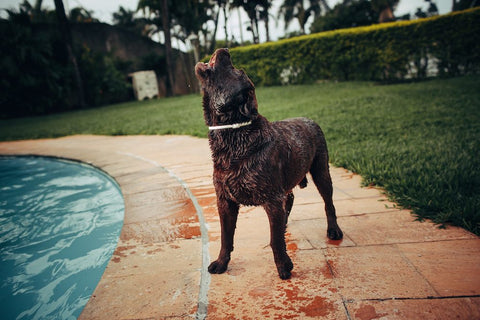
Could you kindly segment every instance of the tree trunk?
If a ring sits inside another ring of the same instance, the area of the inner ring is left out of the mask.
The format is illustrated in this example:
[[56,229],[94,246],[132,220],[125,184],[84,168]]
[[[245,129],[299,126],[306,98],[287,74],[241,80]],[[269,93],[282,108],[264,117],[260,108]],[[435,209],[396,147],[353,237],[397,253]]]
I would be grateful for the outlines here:
[[174,86],[173,65],[171,40],[170,27],[169,13],[168,8],[168,0],[162,0],[162,24],[165,40],[166,65],[167,74],[166,93],[167,96],[172,96],[174,92]]
[[242,24],[240,8],[237,8],[238,20],[239,20],[240,30],[240,44],[243,45],[244,41],[243,33],[242,28],[243,30],[243,24]]
[[64,6],[62,0],[54,0],[56,11],[57,18],[59,23],[60,29],[61,34],[66,47],[68,58],[73,68],[74,74],[74,80],[76,88],[77,100],[78,106],[82,107],[82,108],[86,106],[84,95],[84,90],[83,85],[78,66],[76,58],[73,52],[73,42],[71,33],[70,26],[66,17]]
[[39,14],[41,12],[42,0],[36,0],[35,7],[34,5],[34,10],[35,14]]
[[224,28],[226,43],[226,45],[228,48],[230,44],[229,43],[228,31],[227,24],[228,19],[227,12],[227,6],[226,2],[223,6],[224,20]]
[[219,13],[220,15],[221,8],[219,8],[216,15],[214,22],[215,25],[213,34],[211,39],[210,52],[214,53],[212,52],[215,50],[216,42],[216,35],[218,27],[219,17]]
[[322,4],[326,12],[327,13],[331,11],[331,9],[328,4],[326,0],[320,0],[320,1]]
[[303,1],[301,1],[299,2],[300,6],[298,9],[297,19],[299,23],[300,27],[300,31],[303,36],[305,33],[305,27],[306,21],[305,17],[306,15],[306,11],[303,4]]
[[265,7],[264,9],[266,10],[264,18],[265,27],[266,37],[266,42],[270,42],[269,22],[269,15],[268,8]]
[[259,36],[259,25],[258,20],[259,19],[255,18],[255,25],[256,41],[257,45],[260,41]]
[[254,44],[258,44],[259,43],[258,34],[258,20],[254,17],[250,17],[250,26],[252,34]]

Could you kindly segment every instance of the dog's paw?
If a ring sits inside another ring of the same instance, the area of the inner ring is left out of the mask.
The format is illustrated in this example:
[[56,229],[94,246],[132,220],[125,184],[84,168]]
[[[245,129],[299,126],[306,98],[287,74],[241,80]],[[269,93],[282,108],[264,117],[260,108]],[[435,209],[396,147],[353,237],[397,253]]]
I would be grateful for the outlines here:
[[288,259],[285,263],[284,263],[280,265],[277,265],[277,268],[279,276],[282,280],[285,280],[290,279],[291,275],[291,272],[293,268],[293,264],[289,258]]
[[329,228],[327,231],[327,235],[329,239],[334,240],[340,240],[343,238],[343,234],[342,230],[338,227],[334,228]]
[[223,273],[227,270],[228,264],[229,261],[226,261],[216,260],[209,265],[208,269],[209,273],[214,274],[219,274]]

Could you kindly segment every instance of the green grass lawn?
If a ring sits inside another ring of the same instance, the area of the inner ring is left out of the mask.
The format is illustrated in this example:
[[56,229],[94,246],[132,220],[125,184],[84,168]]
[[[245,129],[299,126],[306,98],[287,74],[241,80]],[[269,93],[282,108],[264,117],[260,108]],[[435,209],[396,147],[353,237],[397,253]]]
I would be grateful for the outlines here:
[[[391,199],[401,206],[412,209],[421,218],[429,218],[438,223],[452,223],[480,235],[480,76],[466,77],[404,84],[382,85],[366,82],[327,83],[298,86],[257,88],[257,96],[260,112],[271,120],[302,116],[310,117],[320,124],[326,135],[332,163],[337,166],[342,166],[363,175],[365,185],[377,185],[383,187]],[[0,121],[0,140],[54,137],[75,134],[99,134],[114,135],[137,134],[184,134],[206,137],[207,129],[204,125],[200,94],[180,97],[115,105],[101,108],[40,117]]]

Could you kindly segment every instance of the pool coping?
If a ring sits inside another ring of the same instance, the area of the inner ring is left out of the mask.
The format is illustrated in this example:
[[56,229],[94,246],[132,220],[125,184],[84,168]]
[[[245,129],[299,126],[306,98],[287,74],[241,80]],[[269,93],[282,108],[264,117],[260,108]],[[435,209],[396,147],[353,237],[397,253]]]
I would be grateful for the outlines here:
[[[219,247],[219,230],[214,191],[211,180],[211,164],[208,142],[204,139],[180,136],[129,136],[114,137],[81,135],[52,139],[6,142],[0,143],[0,154],[45,155],[77,160],[96,166],[114,178],[119,184],[125,199],[126,219],[117,249],[94,293],[79,319],[137,319],[180,318],[217,319],[226,318],[284,317],[288,318],[363,319],[385,316],[396,318],[412,318],[421,314],[427,318],[447,318],[452,315],[465,318],[480,317],[480,238],[460,228],[450,227],[443,231],[430,222],[419,223],[408,210],[399,209],[385,197],[379,189],[360,187],[361,178],[342,168],[331,168],[335,189],[334,200],[345,237],[342,242],[329,242],[325,235],[325,218],[317,214],[323,204],[312,186],[296,191],[296,201],[287,232],[287,246],[295,266],[292,280],[280,281],[276,275],[268,243],[268,225],[262,208],[246,208],[241,210],[236,235],[236,250],[226,274],[211,276],[205,270],[210,256],[215,256]],[[160,210],[167,202],[176,204],[168,208],[184,213],[180,220]],[[179,191],[172,200],[170,190]],[[196,215],[202,209],[203,220]],[[175,229],[184,226],[182,233]],[[208,232],[208,238],[199,235]],[[200,290],[202,281],[207,285]]]

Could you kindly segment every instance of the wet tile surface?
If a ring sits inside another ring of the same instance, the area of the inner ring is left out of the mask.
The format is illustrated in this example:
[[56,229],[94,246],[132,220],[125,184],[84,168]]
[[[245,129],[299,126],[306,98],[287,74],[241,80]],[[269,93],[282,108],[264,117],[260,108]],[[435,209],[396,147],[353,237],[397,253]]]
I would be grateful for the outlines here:
[[226,274],[210,276],[204,268],[217,257],[220,244],[220,229],[212,178],[211,158],[207,140],[181,136],[73,136],[64,138],[0,143],[0,154],[25,154],[48,155],[75,159],[95,165],[113,176],[120,185],[125,201],[125,219],[119,244],[94,294],[81,315],[80,319],[114,319],[205,318],[205,309],[209,319],[478,319],[480,307],[480,239],[459,228],[440,229],[430,222],[418,222],[409,211],[396,208],[377,188],[361,188],[361,177],[341,168],[330,167],[334,188],[334,201],[344,236],[343,241],[330,241],[326,236],[326,220],[322,200],[311,180],[305,189],[295,189],[295,202],[286,232],[287,250],[294,264],[291,280],[283,281],[278,278],[269,243],[268,219],[262,208],[241,207],[235,238],[235,249]]
[[401,251],[422,274],[441,296],[467,296],[480,295],[480,239],[471,239],[469,240],[461,240],[443,241],[427,243],[422,243],[422,245],[412,244],[403,244],[398,246]]
[[429,299],[388,300],[382,301],[365,301],[350,303],[347,304],[351,319],[360,320],[383,319],[392,319],[396,320],[411,319],[440,320],[465,319],[480,319],[480,298],[476,297],[475,298]]
[[452,227],[446,229],[440,229],[432,223],[428,222],[419,222],[409,211],[403,210],[393,209],[385,212],[370,214],[364,214],[347,217],[339,217],[339,222],[343,227],[345,233],[359,246],[371,245],[403,243],[412,243],[438,241],[460,239],[472,239],[473,235],[460,228]]
[[405,298],[409,297],[418,298],[438,295],[428,282],[403,256],[396,246],[390,245],[377,246],[338,248],[326,248],[327,260],[335,277],[339,290],[344,298],[348,300],[381,299],[386,299]]

